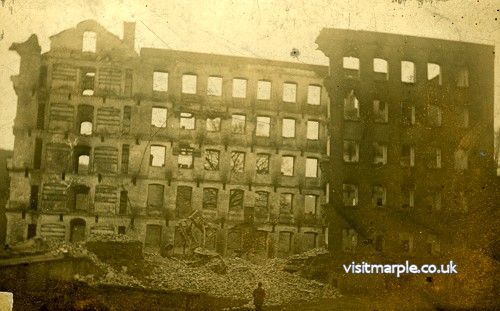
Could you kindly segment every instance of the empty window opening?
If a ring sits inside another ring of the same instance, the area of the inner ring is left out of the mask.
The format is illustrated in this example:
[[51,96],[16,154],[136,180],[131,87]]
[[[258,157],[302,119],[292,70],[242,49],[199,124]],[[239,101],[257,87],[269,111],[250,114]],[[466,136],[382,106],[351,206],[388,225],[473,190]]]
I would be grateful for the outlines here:
[[456,170],[464,170],[468,169],[468,154],[465,150],[461,149],[460,149],[456,151],[455,150],[454,157],[455,161],[454,166]]
[[416,81],[416,72],[415,65],[413,62],[409,61],[401,61],[401,81],[405,83],[415,83]]
[[415,123],[415,106],[412,104],[406,102],[402,102],[401,104],[402,114],[402,123],[405,125],[414,125]]
[[126,234],[126,226],[118,226],[118,234],[122,235]]
[[399,237],[400,247],[400,251],[406,253],[411,253],[413,249],[413,236],[407,233],[400,233]]
[[305,176],[308,177],[314,178],[318,177],[318,159],[314,158],[306,158],[306,167]]
[[188,169],[192,169],[193,167],[194,162],[193,155],[193,149],[189,148],[184,148],[182,149],[181,149],[179,154],[178,157],[178,167],[181,168]]
[[293,156],[282,156],[281,167],[281,174],[284,176],[293,176],[294,174],[294,165],[295,157]]
[[38,103],[37,120],[37,129],[44,129],[45,121],[45,103],[41,101]]
[[234,80],[233,78],[232,91],[232,97],[237,98],[246,98],[247,88],[247,80],[245,79],[235,78]]
[[231,191],[230,189],[229,207],[229,211],[241,211],[243,210],[244,196],[244,191],[240,189],[232,189]]
[[297,84],[293,83],[284,83],[283,86],[283,96],[282,98],[284,102],[293,103],[295,103],[297,98]]
[[217,210],[218,193],[218,189],[216,188],[204,188],[203,191],[203,209]]
[[122,145],[121,156],[121,173],[126,174],[128,174],[129,160],[129,158],[130,148],[128,144],[124,144]]
[[82,48],[82,52],[90,52],[95,53],[96,51],[96,42],[97,36],[95,32],[85,31],[83,34]]
[[176,211],[177,217],[182,218],[187,218],[192,212],[192,187],[186,186],[178,186],[177,188],[176,203]]
[[270,100],[271,98],[271,82],[269,81],[259,80],[257,86],[257,99],[262,100]]
[[187,94],[196,94],[197,92],[197,76],[192,74],[184,74],[182,77],[182,93]]
[[356,141],[348,140],[344,140],[343,145],[343,158],[345,162],[354,163],[358,162],[359,160],[359,145]]
[[310,194],[306,194],[308,195],[305,195],[304,212],[307,215],[316,215],[317,211],[317,207],[318,197],[317,195]]
[[156,145],[152,145],[150,148],[150,166],[157,167],[161,167],[165,166],[165,152],[166,148],[163,146]]
[[79,105],[78,108],[77,112],[77,116],[78,132],[82,135],[92,135],[93,130],[93,126],[94,110],[93,106],[87,105]]
[[414,189],[405,187],[403,187],[401,191],[402,195],[402,208],[410,208],[414,207],[415,197],[415,193]]
[[307,104],[314,105],[320,105],[321,101],[321,90],[322,90],[321,86],[313,85],[309,85],[308,87]]
[[469,87],[469,72],[467,68],[461,68],[457,73],[457,87],[464,88]]
[[267,209],[269,204],[269,193],[265,191],[256,191],[255,194],[255,207]]
[[95,78],[96,74],[94,68],[82,68],[81,71],[81,83],[82,95],[89,96],[95,95],[94,94],[95,82]]
[[34,169],[40,169],[41,167],[42,158],[43,140],[40,138],[36,138],[35,141],[35,147],[34,154],[33,165]]
[[355,95],[354,90],[351,90],[347,95],[345,99],[344,100],[344,119],[349,120],[359,120],[360,116],[360,105],[358,100],[356,96]]
[[356,250],[358,238],[358,236],[357,232],[353,229],[343,229],[342,232],[342,250],[343,252],[354,253]]
[[221,126],[221,118],[217,117],[213,118],[207,118],[206,123],[206,130],[209,132],[220,132]]
[[388,78],[388,63],[385,59],[375,58],[373,60],[373,70],[375,74],[376,79],[379,80],[387,80]]
[[77,173],[80,174],[88,174],[89,170],[90,157],[87,155],[82,155],[78,157],[78,169]]
[[129,97],[132,95],[133,89],[133,70],[129,69],[126,69],[125,72],[124,91],[125,92],[123,92],[125,96]]
[[292,213],[293,211],[293,199],[294,195],[291,193],[281,193],[280,196],[280,213]]
[[442,83],[441,78],[441,66],[437,64],[433,63],[428,63],[427,66],[427,78],[429,81],[433,81],[439,85],[443,84]]
[[415,157],[414,151],[414,147],[409,145],[402,145],[401,148],[401,154],[400,163],[402,167],[413,167],[414,165],[414,155]]
[[169,75],[167,72],[163,72],[155,71],[153,74],[153,91],[162,92],[167,92],[168,90],[168,79]]
[[256,173],[262,175],[270,174],[269,173],[270,154],[265,154],[259,153],[261,154],[257,154],[256,159]]
[[374,244],[375,250],[380,252],[384,250],[385,240],[384,241],[384,236],[380,234],[379,234],[375,236],[375,239]]
[[92,132],[93,126],[91,122],[85,121],[80,124],[80,129],[79,131],[81,135],[88,135],[86,136],[92,135]]
[[71,186],[69,192],[69,205],[72,209],[73,210],[82,210],[87,211],[89,207],[90,192],[90,188],[86,186],[82,185],[74,185],[76,186]]
[[156,126],[154,127],[162,128],[166,127],[167,119],[167,109],[162,107],[152,107],[151,118],[151,125]]
[[211,76],[209,76],[207,82],[207,95],[212,96],[222,96],[222,83],[223,81],[221,77]]
[[220,152],[217,150],[206,150],[204,154],[205,160],[204,165],[204,169],[207,170],[211,171],[215,171],[219,170],[219,164]]
[[442,202],[442,195],[441,191],[437,191],[433,193],[432,193],[430,198],[431,202],[431,207],[432,211],[439,211],[441,210]]
[[258,136],[269,137],[270,135],[270,125],[271,121],[270,117],[258,116],[257,115],[256,122],[256,130],[255,135]]
[[245,169],[245,153],[243,152],[232,152],[231,155],[231,172],[236,173],[243,173]]
[[435,105],[430,105],[428,108],[428,118],[429,126],[433,127],[437,127],[441,126],[442,120],[442,112],[441,108]]
[[163,208],[164,202],[164,186],[160,184],[149,184],[148,186],[147,203],[148,210],[159,210]]
[[319,138],[319,122],[317,121],[313,121],[309,120],[308,122],[307,120],[307,133],[306,135],[307,139],[312,140],[318,140]]
[[382,207],[386,205],[386,188],[381,186],[375,186],[373,187],[372,196],[372,202],[373,206],[378,207]]
[[441,157],[442,157],[441,153],[441,149],[437,148],[431,148],[427,155],[427,167],[430,168],[441,168]]
[[351,184],[343,184],[342,188],[343,190],[343,202],[344,206],[357,206],[358,204],[358,189],[357,185]]
[[378,123],[387,123],[388,121],[388,107],[387,103],[379,100],[374,100],[373,103],[373,107],[374,121]]
[[294,138],[295,136],[295,125],[296,119],[284,118],[282,122],[282,137],[287,138]]
[[34,238],[36,235],[37,229],[37,225],[35,224],[28,224],[27,233],[27,238],[28,240]]
[[343,66],[345,74],[345,77],[348,78],[354,79],[359,78],[360,62],[358,58],[354,57],[343,57]]
[[122,127],[123,133],[128,133],[130,132],[131,116],[131,106],[124,106],[123,110],[123,114]]
[[191,130],[195,129],[195,117],[192,115],[194,114],[182,112],[180,115],[180,128],[182,129]]
[[[427,239],[427,251],[428,255],[438,255],[440,252],[440,243],[437,236],[435,235],[429,235]],[[426,280],[427,282],[432,283],[433,280],[432,277],[427,277]]]
[[373,150],[374,154],[373,161],[374,164],[380,164],[384,165],[387,164],[387,145],[377,143],[376,141],[374,144],[373,142]]
[[119,208],[118,213],[121,215],[125,215],[127,214],[128,198],[128,191],[124,190],[122,191],[120,191],[120,195]]
[[30,203],[29,208],[32,210],[36,210],[38,209],[39,191],[39,186],[37,185],[33,185],[31,186],[30,197]]
[[243,134],[245,133],[246,123],[246,116],[244,115],[238,115],[234,114],[236,115],[232,115],[231,126],[231,132],[234,134]]
[[90,147],[82,146],[77,146],[74,151],[75,157],[75,173],[80,174],[85,174],[89,173],[90,169]]

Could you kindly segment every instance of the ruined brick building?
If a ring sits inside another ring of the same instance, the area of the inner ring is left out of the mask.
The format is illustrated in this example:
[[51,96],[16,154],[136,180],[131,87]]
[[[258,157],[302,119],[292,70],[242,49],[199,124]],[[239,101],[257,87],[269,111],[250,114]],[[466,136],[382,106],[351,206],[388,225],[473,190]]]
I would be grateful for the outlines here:
[[322,84],[328,73],[328,67],[248,58],[148,48],[142,48],[139,55],[134,49],[135,23],[125,23],[122,40],[90,19],[51,37],[50,51],[42,54],[36,36],[10,47],[21,56],[20,75],[12,77],[18,100],[14,129],[15,139],[14,153],[9,166],[11,180],[10,197],[7,207],[7,243],[13,243],[37,236],[79,241],[95,233],[125,234],[143,241],[147,247],[158,247],[165,244],[173,244],[175,253],[182,253],[189,246],[180,224],[196,210],[211,224],[199,239],[206,247],[226,254],[252,248],[256,253],[272,257],[285,255],[324,245],[326,227],[322,217],[322,207],[327,201],[325,170],[320,168],[327,158],[329,98]]
[[478,209],[486,209],[485,196],[477,195],[477,191],[486,188],[485,180],[495,172],[493,156],[494,46],[408,36],[348,30],[323,29],[316,41],[320,49],[330,60],[330,71],[325,83],[331,102],[331,160],[329,247],[337,254],[363,254],[364,258],[369,254],[400,254],[406,258],[437,256],[461,245],[455,221],[459,219],[474,219]]
[[139,56],[134,49],[135,24],[126,22],[122,41],[91,20],[51,37],[51,50],[42,54],[35,36],[11,47],[21,56],[20,74],[12,79],[19,99],[14,129],[15,145],[10,169],[11,185],[7,211],[9,244],[37,236],[77,241],[95,233],[121,233],[140,239],[149,248],[171,243],[176,253],[183,253],[189,244],[183,231],[183,220],[196,211],[211,224],[199,239],[209,248],[225,254],[251,249],[259,254],[274,257],[299,252],[327,244],[336,255],[401,253],[405,258],[435,256],[459,245],[451,221],[469,216],[479,197],[474,192],[482,179],[494,173],[493,146],[493,46],[361,31],[323,29],[317,39],[318,47],[330,59],[330,67],[238,57],[146,48],[141,49]]

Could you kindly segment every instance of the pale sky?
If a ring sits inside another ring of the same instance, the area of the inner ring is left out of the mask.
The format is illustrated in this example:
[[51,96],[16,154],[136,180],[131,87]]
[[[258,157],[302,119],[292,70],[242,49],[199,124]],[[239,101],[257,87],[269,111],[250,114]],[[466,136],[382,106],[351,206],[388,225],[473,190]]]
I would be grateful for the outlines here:
[[[5,0],[4,6],[0,8],[0,41],[0,148],[12,149],[14,140],[12,129],[17,100],[9,77],[19,72],[19,58],[17,54],[7,50],[12,43],[25,41],[32,33],[37,34],[44,53],[49,49],[49,36],[71,27],[86,19],[93,19],[121,38],[123,21],[133,21],[137,22],[136,35],[136,47],[158,47],[201,52],[244,56],[327,65],[329,60],[317,49],[315,39],[323,27],[376,31],[463,41],[500,46],[500,0],[453,0],[443,1],[435,0],[419,6],[418,0],[408,0],[403,4],[394,3],[390,0],[234,0],[192,1],[180,0],[134,1],[118,0],[51,0]],[[500,52],[496,47],[495,70],[495,114],[496,128],[500,126]],[[289,52],[295,47],[301,52],[298,60],[291,57]]]

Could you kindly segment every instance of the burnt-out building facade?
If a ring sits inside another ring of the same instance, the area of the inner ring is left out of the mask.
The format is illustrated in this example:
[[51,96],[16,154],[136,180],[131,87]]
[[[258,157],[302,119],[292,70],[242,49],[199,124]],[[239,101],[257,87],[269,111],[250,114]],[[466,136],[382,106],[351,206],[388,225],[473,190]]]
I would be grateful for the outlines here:
[[267,256],[286,255],[324,245],[326,228],[322,216],[322,208],[328,199],[325,164],[328,159],[328,135],[329,99],[322,82],[328,75],[328,67],[248,58],[148,48],[141,48],[139,55],[134,48],[135,23],[125,23],[123,40],[112,34],[94,21],[86,21],[51,37],[51,50],[42,54],[35,35],[11,48],[21,56],[20,74],[12,78],[18,98],[17,112],[14,128],[15,140],[14,153],[9,166],[11,180],[10,197],[7,207],[7,243],[13,243],[38,236],[78,242],[93,234],[120,233],[139,239],[149,248],[170,244],[176,253],[183,253],[193,243],[180,224],[195,212],[200,225],[200,214],[209,226],[197,231],[197,243],[226,254],[249,249]]
[[477,180],[494,173],[493,148],[493,72],[494,46],[390,34],[347,30],[323,29],[316,41],[320,50],[330,59],[329,75],[325,83],[331,102],[331,167],[329,230],[329,246],[337,254],[399,254],[406,258],[437,256],[461,244],[449,223],[455,219],[473,217],[471,206],[480,207],[481,202],[470,194],[483,185]]

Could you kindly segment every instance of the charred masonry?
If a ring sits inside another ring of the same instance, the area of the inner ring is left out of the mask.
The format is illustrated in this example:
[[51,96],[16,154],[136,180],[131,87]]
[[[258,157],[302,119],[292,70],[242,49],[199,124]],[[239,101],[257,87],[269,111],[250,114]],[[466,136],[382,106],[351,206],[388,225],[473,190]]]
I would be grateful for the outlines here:
[[493,47],[467,43],[358,31],[323,29],[316,41],[330,61],[329,67],[266,60],[148,48],[142,48],[139,56],[134,49],[135,23],[125,23],[123,41],[93,21],[85,21],[52,37],[50,51],[42,55],[36,36],[10,48],[21,55],[20,74],[12,79],[19,99],[14,129],[16,146],[10,168],[11,190],[7,211],[9,244],[39,235],[77,241],[95,233],[123,233],[144,241],[146,248],[172,244],[174,253],[183,253],[189,244],[182,232],[182,221],[195,211],[212,225],[199,238],[207,248],[226,254],[250,249],[263,256],[284,256],[327,244],[337,253],[393,251],[404,254],[436,254],[446,248],[437,229],[449,215],[468,212],[468,187],[476,186],[470,177],[493,169]]
[[327,142],[328,98],[322,83],[327,74],[327,67],[246,58],[147,48],[142,48],[139,56],[134,49],[135,23],[125,23],[123,41],[93,21],[86,21],[51,37],[51,50],[42,55],[35,35],[11,48],[21,56],[20,74],[12,79],[19,99],[14,129],[15,151],[10,165],[11,191],[7,211],[9,244],[36,236],[78,241],[92,234],[109,232],[126,234],[143,241],[146,247],[174,246],[173,253],[184,253],[192,241],[182,231],[182,221],[198,210],[197,219],[201,216],[209,226],[197,237],[198,243],[224,254],[252,249],[255,253],[271,257],[282,256],[324,245],[326,226],[322,216],[322,207],[327,202],[325,173],[321,166],[327,162]]

